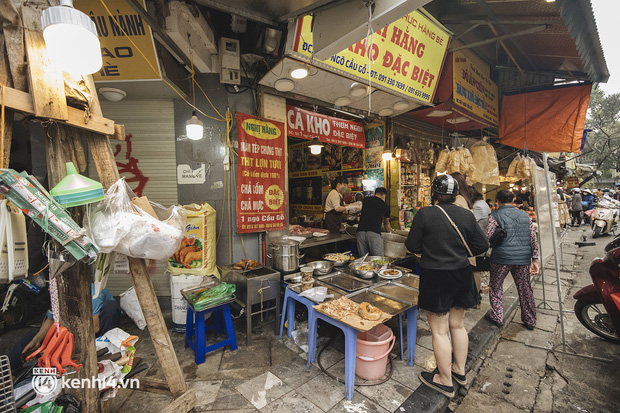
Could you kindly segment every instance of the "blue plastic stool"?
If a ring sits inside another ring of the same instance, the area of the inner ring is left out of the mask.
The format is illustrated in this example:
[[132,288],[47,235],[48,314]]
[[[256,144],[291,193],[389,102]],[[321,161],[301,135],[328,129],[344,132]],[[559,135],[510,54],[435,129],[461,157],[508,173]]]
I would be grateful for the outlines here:
[[313,306],[317,304],[304,297],[300,297],[299,294],[286,287],[281,318],[279,339],[280,338],[281,340],[282,336],[285,319],[287,320],[287,336],[292,338],[292,332],[294,329],[295,301],[299,302],[307,307],[308,311],[308,320],[312,319],[315,311]]
[[[228,303],[208,308],[198,312],[193,309],[189,302],[187,308],[185,347],[189,347],[194,351],[196,364],[201,364],[205,362],[205,356],[208,352],[230,345],[230,350],[233,351],[237,349],[236,339],[231,317],[230,308]],[[215,329],[216,333],[221,333],[226,332],[227,338],[212,345],[206,346],[205,331],[208,329]],[[213,313],[213,325],[205,326],[205,317],[207,313]],[[195,340],[191,339],[195,336]]]

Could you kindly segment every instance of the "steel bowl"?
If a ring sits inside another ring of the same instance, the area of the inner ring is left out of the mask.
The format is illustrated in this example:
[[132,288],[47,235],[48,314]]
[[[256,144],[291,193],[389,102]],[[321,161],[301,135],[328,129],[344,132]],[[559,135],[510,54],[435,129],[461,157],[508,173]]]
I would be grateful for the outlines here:
[[[379,268],[378,266],[364,262],[365,263],[357,262],[358,263],[352,262],[349,266],[353,273],[360,278],[365,279],[370,279],[374,277],[376,272]],[[369,265],[373,268],[370,270],[359,270],[356,268],[363,265]]]
[[332,261],[315,261],[305,265],[305,266],[312,267],[314,271],[313,274],[316,276],[329,274],[333,269],[335,263]]
[[351,260],[350,259],[342,261],[339,261],[331,260],[328,258],[327,257],[333,253],[327,253],[329,254],[325,254],[321,257],[325,260],[334,263],[334,266],[339,267],[351,262]]
[[[379,256],[368,256],[364,261],[364,263],[372,264],[378,268],[378,270],[386,269],[390,268],[394,259],[390,258],[391,257]],[[388,263],[384,264],[379,264],[372,261],[377,260],[388,261]],[[355,260],[351,263],[360,263],[362,259],[363,258],[359,258]]]

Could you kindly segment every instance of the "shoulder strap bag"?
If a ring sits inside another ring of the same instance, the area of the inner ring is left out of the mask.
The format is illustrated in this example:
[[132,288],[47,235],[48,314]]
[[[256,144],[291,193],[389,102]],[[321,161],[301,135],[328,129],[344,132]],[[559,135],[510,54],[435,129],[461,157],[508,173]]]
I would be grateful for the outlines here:
[[474,256],[473,255],[471,250],[462,234],[457,226],[442,207],[438,205],[434,205],[442,211],[456,231],[461,239],[468,253],[468,260],[472,266],[476,266],[476,257]]
[[496,248],[500,246],[504,241],[507,236],[507,232],[502,226],[500,222],[499,216],[496,214],[492,214],[489,216],[493,217],[497,224],[494,232],[489,239],[489,244],[490,248]]

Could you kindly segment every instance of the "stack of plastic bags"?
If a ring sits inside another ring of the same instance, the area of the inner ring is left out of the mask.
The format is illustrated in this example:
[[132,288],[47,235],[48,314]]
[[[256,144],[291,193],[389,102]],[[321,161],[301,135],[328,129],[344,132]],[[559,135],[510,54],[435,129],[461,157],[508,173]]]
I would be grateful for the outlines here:
[[517,157],[513,160],[509,166],[506,176],[516,178],[519,180],[532,180],[533,176],[533,171],[532,167],[533,161],[531,158],[525,156],[517,155]]
[[447,147],[440,152],[435,169],[437,174],[444,173],[451,174],[457,172],[470,177],[474,170],[474,163],[471,152],[463,146],[457,148],[448,149]]

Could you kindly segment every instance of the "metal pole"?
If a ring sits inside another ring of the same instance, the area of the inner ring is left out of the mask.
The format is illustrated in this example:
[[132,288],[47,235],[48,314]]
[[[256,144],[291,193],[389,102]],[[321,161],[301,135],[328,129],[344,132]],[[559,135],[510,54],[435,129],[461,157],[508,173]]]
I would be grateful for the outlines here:
[[551,225],[551,233],[554,252],[555,269],[556,273],[558,298],[560,318],[563,350],[566,351],[563,306],[562,300],[561,285],[560,272],[557,241],[556,236],[554,215],[551,191],[551,182],[549,177],[548,158],[548,153],[543,152],[543,160],[549,208],[549,217]]

